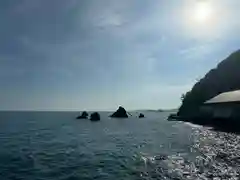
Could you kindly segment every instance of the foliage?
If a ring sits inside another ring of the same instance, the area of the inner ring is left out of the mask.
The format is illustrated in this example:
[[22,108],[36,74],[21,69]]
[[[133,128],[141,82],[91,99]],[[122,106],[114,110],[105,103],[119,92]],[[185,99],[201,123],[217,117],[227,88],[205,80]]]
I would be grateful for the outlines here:
[[178,113],[181,115],[187,115],[194,112],[194,111],[198,109],[200,105],[204,103],[206,101],[223,92],[231,91],[240,89],[240,50],[233,53],[227,58],[221,62],[220,62],[216,68],[211,70],[206,74],[204,78],[200,79],[193,87],[192,90],[181,96],[182,104],[180,108]]

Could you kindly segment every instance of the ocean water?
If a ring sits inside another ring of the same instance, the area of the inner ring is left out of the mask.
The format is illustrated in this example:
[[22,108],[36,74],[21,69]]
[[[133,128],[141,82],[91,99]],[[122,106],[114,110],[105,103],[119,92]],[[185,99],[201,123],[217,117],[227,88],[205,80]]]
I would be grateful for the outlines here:
[[163,179],[238,179],[240,170],[240,138],[238,135],[213,131],[207,128],[192,125],[187,123],[165,121],[169,113],[163,112],[145,112],[146,118],[138,119],[135,113],[128,119],[112,119],[108,117],[111,112],[100,112],[101,117],[101,121],[97,122],[92,122],[88,120],[76,120],[75,117],[80,114],[77,112],[0,112],[0,180],[70,180],[87,179],[111,180],[116,179],[120,180]]

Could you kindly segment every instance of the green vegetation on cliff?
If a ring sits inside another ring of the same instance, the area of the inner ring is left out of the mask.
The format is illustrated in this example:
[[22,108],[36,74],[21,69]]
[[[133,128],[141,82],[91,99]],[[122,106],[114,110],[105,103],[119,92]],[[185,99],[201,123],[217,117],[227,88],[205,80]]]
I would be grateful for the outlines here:
[[182,96],[182,104],[179,110],[179,115],[190,115],[198,110],[199,105],[200,105],[211,98],[221,93],[240,89],[240,50],[238,50],[221,62],[219,63],[217,67],[211,70],[206,74],[204,78],[200,79],[193,87],[191,91],[188,92]]

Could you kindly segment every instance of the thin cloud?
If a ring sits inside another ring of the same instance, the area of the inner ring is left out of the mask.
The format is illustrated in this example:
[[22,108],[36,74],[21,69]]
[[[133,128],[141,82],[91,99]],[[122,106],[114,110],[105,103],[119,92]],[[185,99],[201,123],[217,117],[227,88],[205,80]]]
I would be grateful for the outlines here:
[[187,59],[200,59],[198,58],[202,59],[202,57],[206,57],[210,54],[214,52],[221,47],[220,46],[216,41],[215,43],[210,43],[202,45],[197,46],[184,49],[180,50],[179,53],[182,56]]

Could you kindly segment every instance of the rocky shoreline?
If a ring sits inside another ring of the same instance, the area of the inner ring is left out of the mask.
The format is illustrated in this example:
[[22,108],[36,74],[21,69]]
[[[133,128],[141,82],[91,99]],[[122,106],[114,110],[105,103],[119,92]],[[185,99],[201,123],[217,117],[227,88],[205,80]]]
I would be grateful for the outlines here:
[[189,122],[197,125],[201,125],[213,128],[214,129],[219,131],[228,132],[239,134],[240,134],[240,121],[239,123],[236,119],[226,118],[228,119],[212,118],[212,119],[200,117],[187,117],[179,116],[176,114],[170,114],[168,118],[168,121],[176,121]]
[[165,158],[159,158],[159,156],[155,156],[148,160],[149,166],[143,174],[141,175],[150,179],[154,179],[156,177],[165,179],[192,180],[206,180],[210,179],[219,180],[225,179],[238,180],[240,177],[240,136],[236,134],[232,133],[227,133],[218,131],[214,131],[210,129],[204,127],[200,127],[193,130],[193,134],[190,136],[193,140],[193,144],[190,148],[189,153],[197,154],[193,161],[189,159],[189,154],[180,154],[182,153],[168,156],[162,155],[160,156]]

